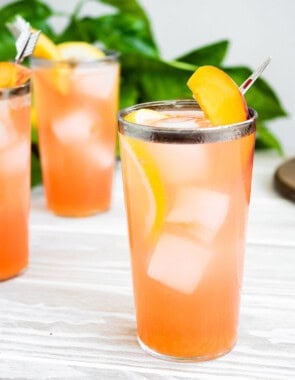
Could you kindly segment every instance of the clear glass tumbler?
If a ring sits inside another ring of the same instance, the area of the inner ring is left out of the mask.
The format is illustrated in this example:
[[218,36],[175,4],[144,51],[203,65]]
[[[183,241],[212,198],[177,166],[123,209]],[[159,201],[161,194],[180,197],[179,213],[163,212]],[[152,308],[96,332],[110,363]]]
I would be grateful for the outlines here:
[[110,206],[111,202],[112,181],[115,161],[115,146],[117,130],[116,116],[118,107],[119,71],[118,54],[114,52],[106,52],[106,56],[100,59],[85,62],[55,61],[36,59],[32,59],[31,64],[33,69],[34,101],[37,119],[42,173],[48,209],[59,215],[70,216],[84,216],[107,210]]
[[[245,237],[250,196],[252,168],[255,139],[256,111],[249,109],[249,120],[238,124],[215,127],[209,126],[195,101],[188,100],[142,103],[119,112],[119,132],[124,190],[129,234],[138,337],[141,347],[151,354],[162,358],[194,361],[211,359],[229,352],[236,342],[245,244]],[[170,116],[160,120],[152,120],[149,126],[126,121],[125,116],[138,109],[149,109],[162,112]]]
[[28,225],[30,198],[30,154],[31,150],[30,137],[30,105],[31,101],[30,88],[30,81],[17,87],[0,89],[0,243],[0,280],[4,280],[15,276],[27,267],[29,254],[28,239]]

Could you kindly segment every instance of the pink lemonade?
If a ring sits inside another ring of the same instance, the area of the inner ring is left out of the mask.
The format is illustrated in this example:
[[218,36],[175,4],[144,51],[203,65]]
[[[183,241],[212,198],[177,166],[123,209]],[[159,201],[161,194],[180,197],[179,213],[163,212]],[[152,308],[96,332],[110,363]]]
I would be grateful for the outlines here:
[[112,182],[115,159],[115,147],[117,123],[116,114],[118,105],[119,65],[115,56],[106,57],[92,62],[73,63],[48,61],[44,60],[33,60],[34,93],[38,124],[39,143],[43,177],[48,208],[57,214],[68,216],[82,216],[106,210],[110,207]]
[[[157,356],[169,358],[201,360],[217,357],[229,351],[236,342],[244,255],[246,225],[250,195],[252,166],[255,136],[255,115],[246,122],[230,126],[212,127],[193,101],[157,102],[138,106],[122,111],[120,122],[120,141],[125,200],[127,214],[139,343],[145,350]],[[157,114],[144,115],[145,120],[135,123],[126,121],[129,112],[140,107],[156,110]]]
[[[28,223],[30,196],[30,83],[28,82],[22,85],[13,86],[6,88],[0,88],[0,243],[0,281],[14,276],[27,267],[29,254],[28,249]],[[24,71],[28,77],[28,69],[8,63],[1,63],[2,67],[8,70],[12,69],[16,69],[17,73],[22,75]]]

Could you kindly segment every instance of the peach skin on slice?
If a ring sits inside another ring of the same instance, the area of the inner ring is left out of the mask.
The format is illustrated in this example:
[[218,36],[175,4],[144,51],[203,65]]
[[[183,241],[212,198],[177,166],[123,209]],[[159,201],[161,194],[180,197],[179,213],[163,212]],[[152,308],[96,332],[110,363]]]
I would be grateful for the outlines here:
[[20,65],[16,64],[12,62],[0,62],[0,88],[10,88],[22,85],[23,84],[30,78],[30,70]]
[[30,78],[31,76],[31,70],[26,67],[16,64],[14,64],[15,68],[16,68],[16,72],[15,85],[18,86],[19,86],[26,83]]
[[15,69],[14,64],[7,62],[0,62],[0,88],[6,88],[13,87],[15,80],[15,75],[16,73]]
[[211,122],[213,126],[233,124],[247,120],[248,112],[247,104],[236,83],[222,70],[214,66],[206,65],[198,68],[190,78],[187,84],[192,92],[195,99],[208,118]]

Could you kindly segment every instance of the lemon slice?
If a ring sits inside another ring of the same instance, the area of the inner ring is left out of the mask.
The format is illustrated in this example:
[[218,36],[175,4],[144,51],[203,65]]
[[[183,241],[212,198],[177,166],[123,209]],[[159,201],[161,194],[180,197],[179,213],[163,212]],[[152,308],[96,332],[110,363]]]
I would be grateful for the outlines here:
[[147,109],[144,108],[130,112],[128,115],[126,115],[124,119],[129,122],[144,125],[151,125],[155,122],[166,118],[169,117],[163,113],[151,109]]
[[212,124],[213,125],[226,125],[241,122],[247,120],[248,113],[247,104],[236,83],[222,70],[214,66],[206,65],[198,68],[190,78],[187,84],[201,108]]
[[90,44],[85,42],[65,42],[58,45],[57,46],[58,51],[62,59],[66,60],[75,61],[89,61],[103,58],[105,56],[104,52]]
[[52,40],[42,33],[41,33],[38,39],[37,43],[33,52],[33,56],[37,58],[53,60],[60,60],[61,58],[60,53],[57,47]]
[[129,219],[133,227],[139,229],[141,234],[142,232],[145,238],[155,242],[163,227],[166,209],[166,198],[165,189],[157,165],[150,152],[146,147],[144,142],[127,136],[120,135],[120,148],[123,159],[122,161],[123,169],[126,174],[125,182],[130,192],[131,201],[127,206],[129,210]]

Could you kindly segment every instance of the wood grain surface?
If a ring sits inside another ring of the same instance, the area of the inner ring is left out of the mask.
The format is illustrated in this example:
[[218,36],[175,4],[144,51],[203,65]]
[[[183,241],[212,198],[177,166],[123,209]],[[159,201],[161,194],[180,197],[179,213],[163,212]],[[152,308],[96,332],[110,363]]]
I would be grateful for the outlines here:
[[129,258],[120,169],[116,173],[112,211],[88,218],[76,219],[57,217],[46,211],[42,187],[33,190],[32,197],[32,208],[30,222],[30,241],[31,251],[29,268],[19,277],[0,283],[0,379],[37,379],[85,379],[152,380],[211,379],[241,379],[290,380],[295,379],[295,204],[282,198],[273,190],[272,175],[283,159],[271,153],[258,153],[255,158],[252,198],[249,221],[239,335],[238,343],[230,354],[213,361],[200,363],[183,363],[163,361],[149,356],[140,349],[136,340],[136,330],[130,272]]

